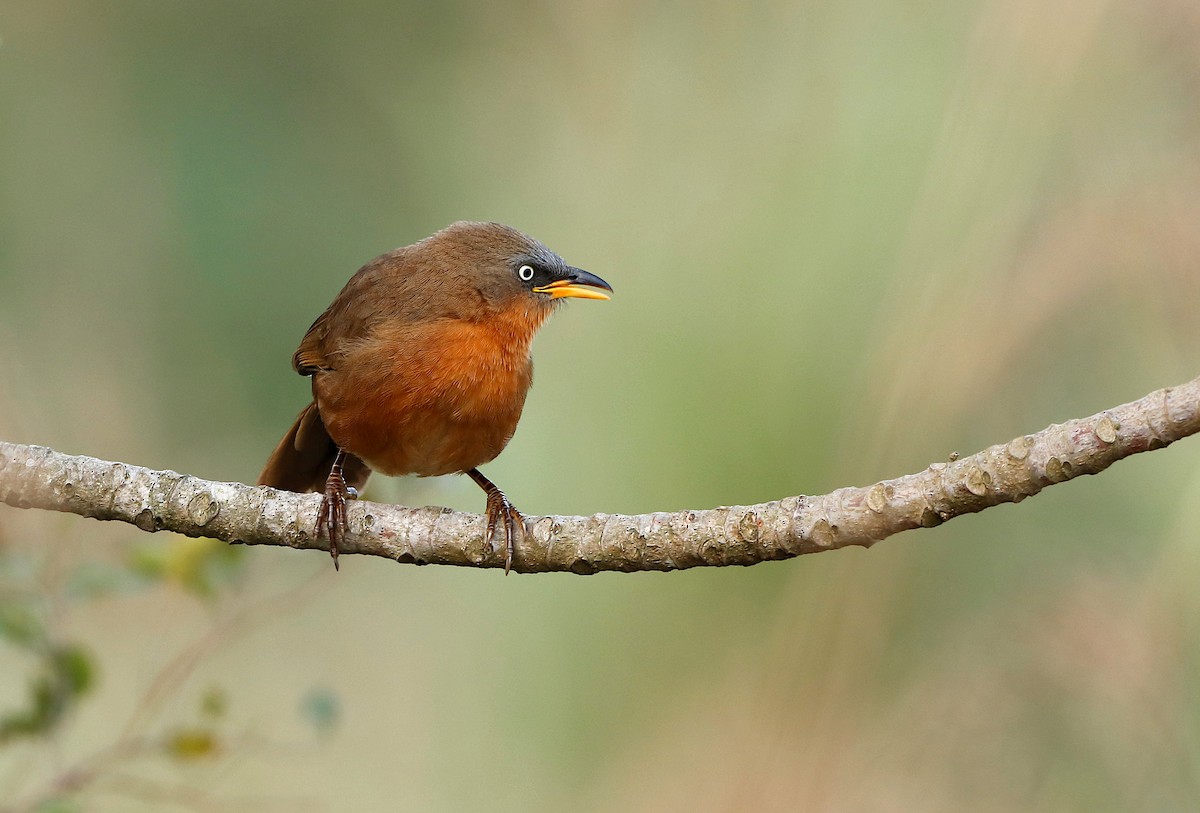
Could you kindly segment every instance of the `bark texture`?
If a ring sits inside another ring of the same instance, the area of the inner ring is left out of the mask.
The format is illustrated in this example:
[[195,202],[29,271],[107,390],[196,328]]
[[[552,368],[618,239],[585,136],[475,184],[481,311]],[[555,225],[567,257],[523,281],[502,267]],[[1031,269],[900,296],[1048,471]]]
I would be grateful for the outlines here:
[[[1162,447],[1200,430],[1200,382],[1199,378],[1085,418],[1068,421],[947,463],[935,463],[923,471],[862,487],[847,487],[819,496],[794,496],[755,505],[652,514],[528,517],[526,537],[517,546],[512,569],[519,572],[565,571],[582,574],[610,571],[674,570],[699,566],[749,565],[854,545],[867,547],[900,531],[938,525],[953,517],[1031,496],[1054,484],[1101,471],[1126,456]],[[187,475],[62,453],[42,447],[0,442],[0,501],[16,507],[64,511],[98,519],[126,521],[148,532],[167,530],[186,535],[218,538],[231,543],[280,545],[300,549],[328,549],[314,534],[320,497],[234,483],[211,482]],[[404,563],[503,568],[503,553],[485,544],[483,517],[431,507],[413,508],[357,501],[349,506],[350,533],[341,553],[378,555]]]

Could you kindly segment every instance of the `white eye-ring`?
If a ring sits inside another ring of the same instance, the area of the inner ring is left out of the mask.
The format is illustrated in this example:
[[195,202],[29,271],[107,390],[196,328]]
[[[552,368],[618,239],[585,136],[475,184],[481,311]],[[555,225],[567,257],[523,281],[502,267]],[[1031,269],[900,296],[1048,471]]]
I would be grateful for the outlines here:
[[519,267],[517,272],[519,277],[522,281],[528,282],[532,280],[535,272],[534,269],[531,265],[526,264]]

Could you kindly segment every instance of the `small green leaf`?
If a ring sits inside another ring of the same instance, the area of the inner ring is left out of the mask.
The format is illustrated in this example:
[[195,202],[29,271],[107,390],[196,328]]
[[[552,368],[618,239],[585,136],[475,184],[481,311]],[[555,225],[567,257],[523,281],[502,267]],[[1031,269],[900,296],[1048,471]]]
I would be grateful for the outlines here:
[[91,688],[94,676],[94,670],[92,662],[86,651],[77,645],[67,645],[59,647],[50,654],[50,665],[62,688],[70,695],[79,695]]

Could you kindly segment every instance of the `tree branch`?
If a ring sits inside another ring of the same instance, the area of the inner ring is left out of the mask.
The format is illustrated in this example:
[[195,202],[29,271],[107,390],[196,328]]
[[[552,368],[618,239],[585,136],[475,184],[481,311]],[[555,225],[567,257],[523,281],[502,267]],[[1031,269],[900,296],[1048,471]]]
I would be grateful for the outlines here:
[[[1199,378],[1083,419],[1072,420],[947,463],[935,463],[924,471],[862,487],[842,488],[822,496],[796,496],[762,504],[633,516],[617,515],[529,517],[525,539],[518,543],[512,569],[522,572],[566,571],[583,574],[607,571],[673,570],[700,566],[747,565],[855,545],[867,547],[902,530],[936,526],[953,517],[1031,496],[1050,485],[1100,471],[1128,455],[1160,448],[1200,430],[1200,382]],[[16,507],[64,511],[98,519],[124,521],[150,532],[164,530],[246,544],[274,544],[300,549],[327,549],[327,543],[313,536],[321,496],[203,480],[191,476],[56,452],[48,448],[0,442],[0,501]],[[404,563],[503,568],[503,554],[485,545],[483,517],[432,507],[412,508],[356,501],[349,506],[350,533],[342,552],[378,555]]]

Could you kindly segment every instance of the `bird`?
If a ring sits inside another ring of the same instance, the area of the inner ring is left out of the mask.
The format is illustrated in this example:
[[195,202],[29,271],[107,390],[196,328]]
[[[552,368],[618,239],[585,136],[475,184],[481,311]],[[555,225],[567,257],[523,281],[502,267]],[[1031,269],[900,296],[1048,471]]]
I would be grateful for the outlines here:
[[458,221],[416,243],[381,254],[358,270],[306,332],[291,361],[295,372],[311,378],[312,398],[267,460],[257,484],[287,491],[323,493],[315,535],[327,535],[335,569],[348,529],[345,501],[356,498],[371,474],[432,476],[465,473],[486,493],[486,542],[495,551],[497,533],[503,532],[505,573],[511,569],[518,529],[524,533],[524,518],[504,493],[478,469],[501,454],[516,430],[533,377],[531,344],[542,323],[568,298],[607,300],[613,288],[599,276],[569,265],[541,242],[509,226],[493,222]]

